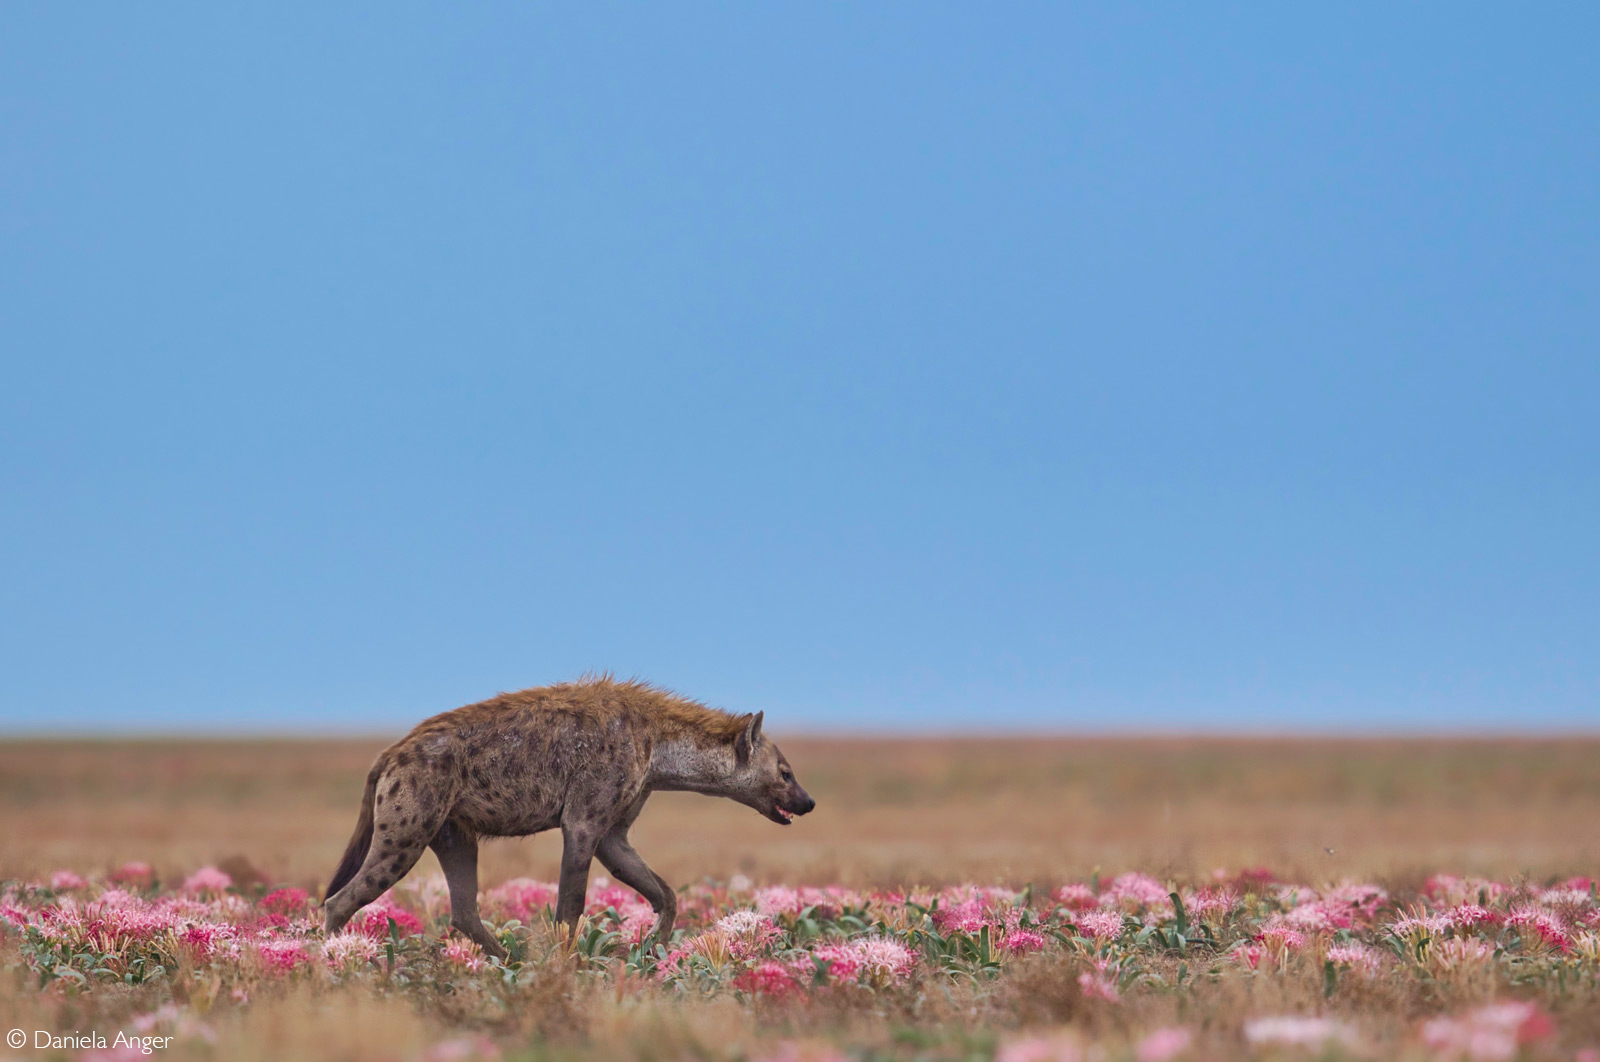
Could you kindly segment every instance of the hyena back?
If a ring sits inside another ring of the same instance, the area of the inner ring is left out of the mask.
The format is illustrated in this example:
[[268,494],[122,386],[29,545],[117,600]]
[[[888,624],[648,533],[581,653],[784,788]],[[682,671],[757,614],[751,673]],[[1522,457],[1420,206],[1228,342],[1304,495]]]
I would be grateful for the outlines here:
[[733,716],[645,684],[600,678],[506,694],[430,718],[378,756],[368,775],[356,831],[326,892],[325,927],[329,936],[401,878],[429,846],[435,851],[448,881],[453,925],[493,956],[506,954],[480,920],[477,907],[477,847],[479,838],[527,835],[559,827],[564,838],[555,918],[573,928],[582,912],[591,861],[596,858],[620,881],[642,894],[657,914],[656,939],[669,940],[676,911],[675,892],[629,845],[628,832],[652,791],[685,790],[733,798],[783,825],[815,808],[779,749],[762,734],[763,714]]

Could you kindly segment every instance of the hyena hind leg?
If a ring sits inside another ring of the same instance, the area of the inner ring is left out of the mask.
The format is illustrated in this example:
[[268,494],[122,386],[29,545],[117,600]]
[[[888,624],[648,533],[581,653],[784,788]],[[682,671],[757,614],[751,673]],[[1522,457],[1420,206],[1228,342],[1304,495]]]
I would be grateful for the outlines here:
[[482,922],[478,908],[477,844],[475,839],[447,822],[434,837],[431,844],[445,875],[450,897],[452,926],[476,943],[488,954],[504,960],[508,954]]
[[325,935],[331,936],[339,932],[356,913],[398,882],[415,864],[427,846],[426,835],[402,837],[396,836],[394,831],[379,828],[375,835],[362,866],[353,879],[325,902]]

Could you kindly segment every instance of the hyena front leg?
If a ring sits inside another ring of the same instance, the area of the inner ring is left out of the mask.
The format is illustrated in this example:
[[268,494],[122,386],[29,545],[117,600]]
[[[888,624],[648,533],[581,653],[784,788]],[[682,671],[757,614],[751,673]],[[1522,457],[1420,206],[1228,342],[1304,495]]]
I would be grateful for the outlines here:
[[667,882],[652,871],[628,841],[626,830],[609,834],[600,842],[596,853],[603,866],[620,881],[632,888],[647,900],[659,918],[653,932],[660,943],[670,942],[676,911],[676,893]]
[[602,832],[585,824],[563,824],[563,850],[555,916],[558,923],[563,923],[574,932],[584,908],[589,869]]
[[476,943],[488,954],[504,960],[508,954],[482,922],[478,911],[478,849],[476,839],[447,822],[434,837],[430,845],[438,858],[446,878],[450,897],[452,926]]

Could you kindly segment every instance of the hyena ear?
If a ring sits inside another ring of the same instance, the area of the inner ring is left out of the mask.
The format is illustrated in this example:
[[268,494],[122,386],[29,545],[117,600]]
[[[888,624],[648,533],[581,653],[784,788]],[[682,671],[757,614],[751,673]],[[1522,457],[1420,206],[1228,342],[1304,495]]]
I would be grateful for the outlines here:
[[736,760],[740,766],[746,765],[759,743],[764,716],[764,712],[758,712],[751,716],[747,716],[749,721],[736,739],[735,744]]

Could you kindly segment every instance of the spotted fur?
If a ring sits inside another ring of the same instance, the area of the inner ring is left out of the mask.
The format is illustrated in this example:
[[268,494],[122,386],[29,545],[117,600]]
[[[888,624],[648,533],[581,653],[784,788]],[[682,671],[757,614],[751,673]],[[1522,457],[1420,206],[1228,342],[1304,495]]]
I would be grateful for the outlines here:
[[326,892],[325,925],[329,936],[402,877],[431,846],[442,864],[450,892],[453,925],[493,955],[505,953],[481,922],[477,909],[477,846],[480,838],[527,835],[559,827],[564,836],[556,919],[574,928],[582,911],[590,863],[596,857],[620,881],[639,892],[657,913],[657,939],[669,939],[676,909],[674,890],[648,867],[628,842],[628,832],[652,791],[684,790],[734,798],[782,824],[815,808],[779,749],[762,734],[763,714],[731,715],[648,684],[602,677],[509,693],[432,717],[379,755],[368,775],[356,831]]

